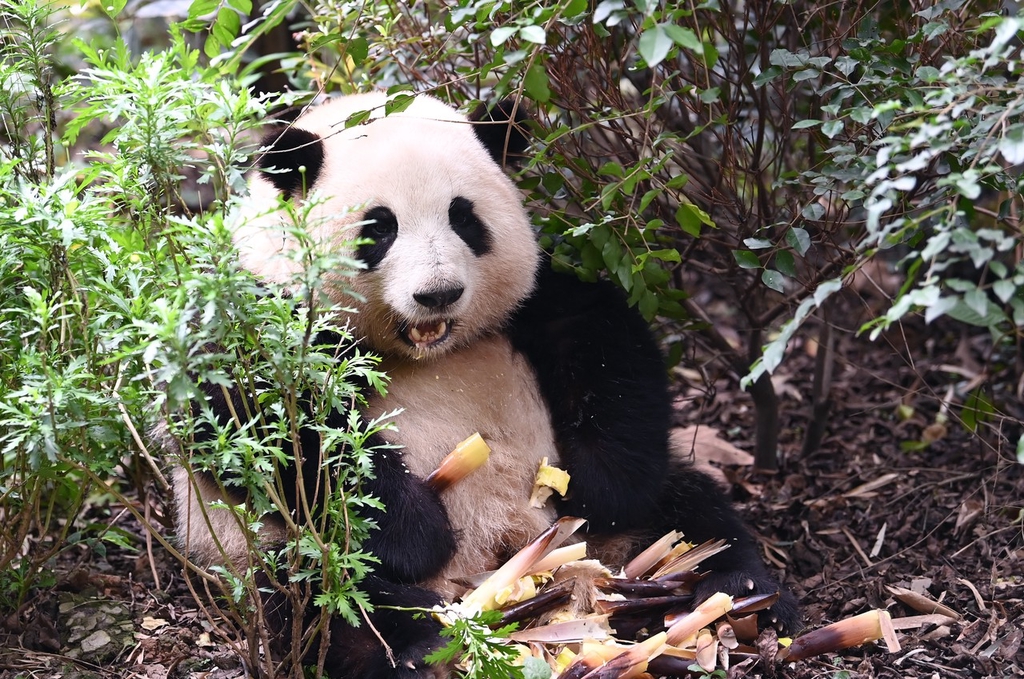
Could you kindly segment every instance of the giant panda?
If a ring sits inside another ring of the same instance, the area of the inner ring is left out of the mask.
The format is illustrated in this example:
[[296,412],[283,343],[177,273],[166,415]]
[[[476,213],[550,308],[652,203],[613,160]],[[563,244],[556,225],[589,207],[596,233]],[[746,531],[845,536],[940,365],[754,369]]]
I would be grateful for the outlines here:
[[[502,168],[506,159],[528,144],[509,103],[468,118],[430,95],[419,95],[403,111],[383,115],[387,95],[374,93],[341,97],[311,109],[293,123],[270,132],[250,183],[247,214],[233,233],[243,266],[268,281],[286,282],[296,271],[296,260],[286,255],[295,245],[282,230],[281,198],[301,203],[314,191],[321,197],[308,220],[312,239],[342,249],[357,236],[362,244],[352,253],[364,266],[352,279],[324,278],[331,301],[352,309],[347,319],[361,346],[379,354],[390,381],[387,395],[368,394],[367,418],[398,409],[397,430],[375,435],[374,443],[395,446],[377,453],[371,491],[387,506],[367,546],[381,562],[364,586],[376,608],[371,629],[334,622],[326,670],[333,677],[438,677],[444,670],[424,664],[423,655],[440,643],[436,623],[389,606],[428,606],[455,595],[465,579],[496,567],[562,515],[584,517],[593,555],[612,565],[633,548],[678,527],[690,541],[725,538],[732,546],[703,564],[708,573],[696,589],[699,598],[720,590],[739,595],[780,591],[739,517],[717,485],[669,452],[671,401],[664,362],[649,327],[612,284],[588,283],[553,271],[539,247],[518,190]],[[210,477],[179,468],[174,474],[178,535],[193,560],[210,563],[226,557],[244,563],[246,542],[236,523],[202,506],[223,498]],[[492,450],[488,463],[440,495],[423,480],[462,439],[478,430]],[[528,503],[541,458],[567,470],[571,478],[568,496],[537,509]],[[785,590],[769,614],[782,627],[795,628],[799,619],[794,598]],[[220,389],[211,389],[209,405],[227,421],[230,407]],[[261,536],[266,543],[284,539],[283,524],[266,523]],[[352,115],[372,112],[362,124],[345,126]],[[304,448],[316,450],[315,440],[302,433]],[[390,645],[390,656],[381,645],[377,633]]]

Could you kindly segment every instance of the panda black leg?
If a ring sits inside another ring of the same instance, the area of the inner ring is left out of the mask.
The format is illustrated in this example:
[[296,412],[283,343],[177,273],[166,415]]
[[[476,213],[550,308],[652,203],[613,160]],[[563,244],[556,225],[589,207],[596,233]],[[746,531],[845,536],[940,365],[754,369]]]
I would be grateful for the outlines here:
[[369,623],[354,629],[339,620],[332,621],[331,644],[325,665],[326,672],[333,679],[438,679],[447,676],[449,668],[426,663],[424,657],[444,644],[439,634],[440,625],[428,615],[421,614],[405,609],[414,608],[429,609],[442,601],[438,595],[426,589],[393,583],[371,577],[360,583],[376,610],[369,615]]
[[[430,617],[409,609],[429,609],[441,602],[441,598],[434,592],[418,587],[398,584],[371,575],[360,582],[360,588],[374,608],[357,628],[337,616],[330,621],[330,640],[325,655],[324,671],[332,679],[438,679],[447,676],[449,668],[427,663],[423,658],[443,644],[439,624]],[[265,620],[272,639],[285,650],[292,633],[293,611],[282,593],[266,586],[262,588]],[[319,643],[314,642],[303,661],[306,665],[315,665],[320,653]],[[304,631],[317,624],[317,611],[307,610],[302,615]],[[263,585],[270,585],[263,575]]]

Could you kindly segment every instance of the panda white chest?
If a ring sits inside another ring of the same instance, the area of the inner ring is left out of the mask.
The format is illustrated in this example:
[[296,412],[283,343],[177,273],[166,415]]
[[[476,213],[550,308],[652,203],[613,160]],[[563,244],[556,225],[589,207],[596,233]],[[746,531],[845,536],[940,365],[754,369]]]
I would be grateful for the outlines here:
[[538,465],[545,456],[551,464],[559,464],[550,419],[531,367],[512,347],[504,336],[485,337],[470,346],[429,362],[385,361],[383,367],[392,378],[387,397],[372,400],[367,414],[372,417],[401,408],[402,412],[394,420],[399,431],[385,433],[388,441],[403,446],[405,463],[411,472],[425,478],[458,443],[478,431],[492,451],[487,463],[441,493],[450,519],[459,536],[459,552],[438,579],[428,584],[451,596],[457,588],[448,581],[496,568],[509,553],[514,552],[550,525],[556,515],[551,501],[542,509],[531,507],[529,501]]

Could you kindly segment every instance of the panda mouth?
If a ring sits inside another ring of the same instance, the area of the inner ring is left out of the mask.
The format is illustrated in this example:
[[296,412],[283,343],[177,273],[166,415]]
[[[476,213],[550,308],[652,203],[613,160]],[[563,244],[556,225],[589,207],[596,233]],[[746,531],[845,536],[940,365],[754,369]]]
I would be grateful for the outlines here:
[[403,323],[399,328],[399,335],[407,344],[418,349],[427,349],[438,345],[446,341],[449,337],[455,320],[441,320],[418,323]]

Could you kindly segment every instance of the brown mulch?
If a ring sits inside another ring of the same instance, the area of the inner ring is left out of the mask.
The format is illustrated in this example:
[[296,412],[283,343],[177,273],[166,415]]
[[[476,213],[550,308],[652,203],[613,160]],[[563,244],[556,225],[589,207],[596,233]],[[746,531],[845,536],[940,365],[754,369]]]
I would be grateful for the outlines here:
[[[755,475],[747,468],[726,469],[739,501],[763,542],[765,555],[801,599],[809,629],[874,608],[887,608],[894,619],[923,614],[897,598],[890,587],[909,589],[956,612],[958,621],[899,630],[901,651],[895,654],[874,643],[778,668],[757,667],[734,672],[733,676],[828,677],[1024,677],[1024,467],[1013,460],[1024,411],[1010,367],[1017,358],[993,355],[985,333],[962,334],[958,328],[905,328],[873,343],[847,335],[839,341],[828,432],[819,450],[803,458],[799,453],[808,423],[813,365],[813,345],[797,345],[774,379],[781,399],[783,466],[775,476]],[[174,560],[157,547],[151,560],[140,537],[137,554],[108,547],[105,555],[76,553],[51,591],[38,593],[19,613],[0,621],[0,679],[19,677],[202,677],[210,679],[245,676],[243,663],[196,607]],[[750,450],[752,411],[749,395],[739,391],[733,379],[718,379],[714,394],[699,386],[689,387],[682,376],[680,423],[712,426],[738,447]],[[130,622],[135,634],[113,641],[93,657],[71,657],[67,639],[85,637],[83,630],[68,629],[69,611],[93,606],[104,603],[83,620],[105,632]],[[988,395],[1010,420],[991,417],[971,434],[957,418],[967,392],[982,381],[989,385]]]

